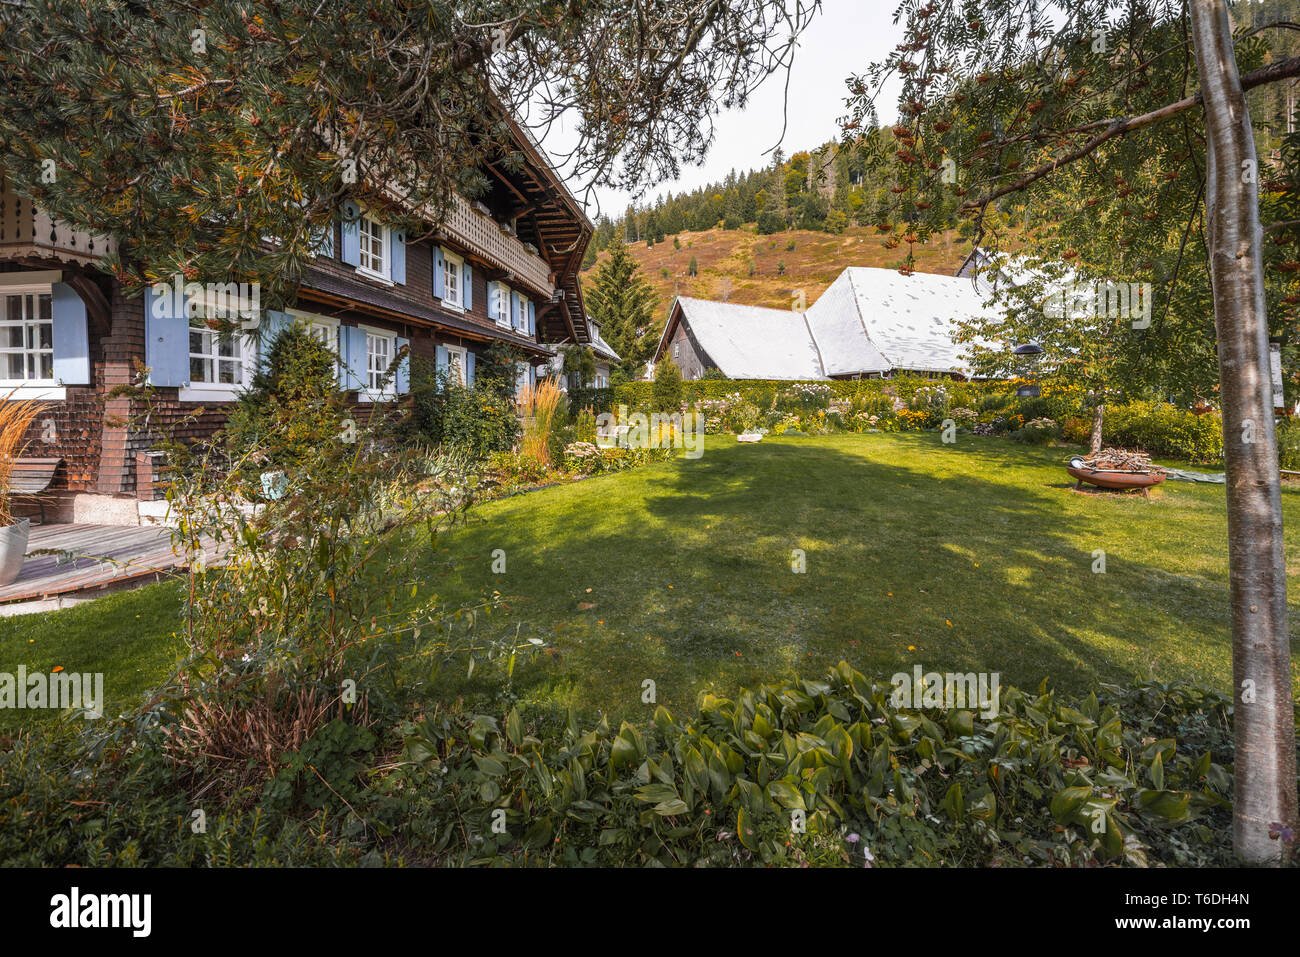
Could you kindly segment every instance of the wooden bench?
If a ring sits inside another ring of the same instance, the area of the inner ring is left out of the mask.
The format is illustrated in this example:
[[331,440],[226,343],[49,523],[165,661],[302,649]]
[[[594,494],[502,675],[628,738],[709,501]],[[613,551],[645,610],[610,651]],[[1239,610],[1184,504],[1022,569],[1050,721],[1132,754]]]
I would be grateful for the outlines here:
[[53,481],[58,468],[63,460],[59,458],[21,458],[14,460],[10,475],[8,492],[16,497],[30,498],[35,501],[40,511],[41,525],[45,524],[44,502],[39,498],[49,487]]

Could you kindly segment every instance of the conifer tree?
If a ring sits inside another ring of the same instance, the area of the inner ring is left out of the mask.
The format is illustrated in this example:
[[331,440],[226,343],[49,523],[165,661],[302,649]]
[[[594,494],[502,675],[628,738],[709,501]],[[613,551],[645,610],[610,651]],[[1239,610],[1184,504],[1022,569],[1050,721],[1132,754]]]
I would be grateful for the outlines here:
[[609,246],[609,257],[599,265],[588,284],[584,284],[584,296],[589,314],[599,325],[602,336],[621,357],[621,366],[629,377],[636,377],[656,344],[660,330],[655,322],[656,297],[625,244],[614,242]]

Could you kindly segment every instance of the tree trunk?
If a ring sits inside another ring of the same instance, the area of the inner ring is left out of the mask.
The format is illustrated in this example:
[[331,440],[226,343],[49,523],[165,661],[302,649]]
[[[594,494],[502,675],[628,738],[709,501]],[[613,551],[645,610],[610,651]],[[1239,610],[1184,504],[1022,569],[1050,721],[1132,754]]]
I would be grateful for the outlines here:
[[1206,204],[1223,413],[1235,696],[1234,725],[1235,769],[1233,839],[1237,856],[1246,863],[1275,863],[1288,853],[1281,840],[1270,837],[1270,826],[1280,824],[1295,829],[1297,816],[1295,745],[1280,485],[1271,391],[1267,322],[1261,253],[1262,235],[1258,214],[1258,171],[1252,128],[1233,51],[1231,26],[1226,0],[1190,0],[1191,26],[1203,96],[1208,151]]
[[1090,451],[1094,455],[1100,451],[1102,447],[1102,430],[1104,410],[1104,404],[1099,402],[1094,409],[1093,419],[1090,440]]

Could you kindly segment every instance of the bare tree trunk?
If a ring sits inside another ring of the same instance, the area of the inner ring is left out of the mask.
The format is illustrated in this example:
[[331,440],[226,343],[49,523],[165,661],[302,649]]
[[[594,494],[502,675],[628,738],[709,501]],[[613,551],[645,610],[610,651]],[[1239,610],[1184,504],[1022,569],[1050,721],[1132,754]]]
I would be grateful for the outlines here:
[[1090,450],[1092,454],[1098,453],[1102,447],[1102,431],[1104,411],[1104,403],[1098,402],[1094,409],[1093,419],[1090,438]]
[[1273,863],[1288,854],[1281,841],[1270,837],[1270,825],[1279,824],[1295,829],[1297,817],[1296,768],[1280,483],[1271,392],[1267,323],[1261,254],[1262,234],[1258,216],[1258,169],[1251,124],[1236,65],[1227,0],[1190,0],[1191,25],[1203,95],[1208,151],[1206,203],[1223,412],[1235,690],[1234,733],[1235,768],[1233,838],[1237,856],[1246,863]]

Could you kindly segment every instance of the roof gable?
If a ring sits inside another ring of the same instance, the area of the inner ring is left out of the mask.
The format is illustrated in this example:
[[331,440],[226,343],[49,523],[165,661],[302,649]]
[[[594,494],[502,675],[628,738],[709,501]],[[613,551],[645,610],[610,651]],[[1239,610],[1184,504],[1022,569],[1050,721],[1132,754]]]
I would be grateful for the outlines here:
[[[798,312],[683,297],[678,297],[674,307],[702,349],[724,374],[734,379],[823,379],[820,356],[803,316]],[[659,351],[667,344],[667,328]]]

